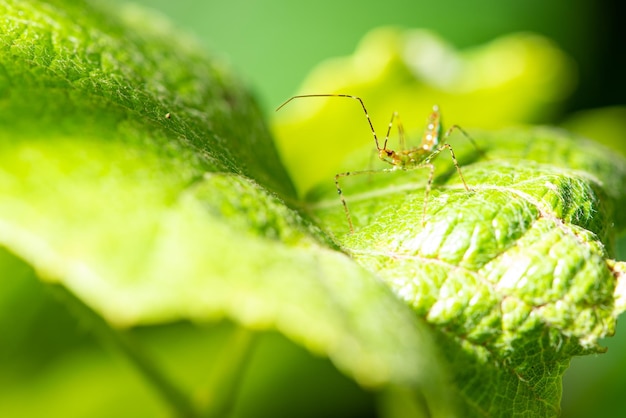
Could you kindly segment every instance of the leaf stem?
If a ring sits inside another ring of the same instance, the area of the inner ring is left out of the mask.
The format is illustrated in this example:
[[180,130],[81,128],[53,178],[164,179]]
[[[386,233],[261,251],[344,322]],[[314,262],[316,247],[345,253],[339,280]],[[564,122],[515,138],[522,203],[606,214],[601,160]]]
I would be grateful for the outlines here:
[[165,401],[175,412],[178,417],[185,418],[194,418],[199,416],[197,409],[186,394],[178,387],[174,383],[170,377],[165,374],[135,340],[131,337],[130,333],[112,328],[108,323],[81,300],[61,285],[53,284],[49,286],[54,294],[67,305],[70,310],[79,320],[87,322],[94,334],[105,344],[124,354],[127,358],[156,390]]
[[235,325],[232,334],[214,363],[205,388],[200,394],[201,416],[207,418],[214,418],[225,417],[231,412],[241,385],[242,379],[246,370],[258,336],[254,331]]

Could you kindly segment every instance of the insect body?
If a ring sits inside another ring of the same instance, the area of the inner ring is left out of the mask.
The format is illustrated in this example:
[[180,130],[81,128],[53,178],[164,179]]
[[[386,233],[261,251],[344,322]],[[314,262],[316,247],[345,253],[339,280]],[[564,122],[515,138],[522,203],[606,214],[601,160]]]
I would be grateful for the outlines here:
[[[404,131],[397,112],[393,113],[383,142],[381,146],[378,138],[364,103],[360,97],[344,94],[312,94],[292,96],[275,110],[280,109],[294,99],[316,97],[340,97],[353,99],[359,102],[363,110],[371,130],[378,152],[378,157],[383,161],[391,165],[391,168],[379,170],[365,170],[339,173],[335,175],[335,184],[342,203],[351,232],[355,231],[346,200],[339,183],[340,178],[349,176],[403,170],[407,171],[422,168],[428,168],[430,172],[425,191],[422,220],[424,224],[429,194],[434,176],[434,166],[431,161],[444,149],[449,150],[452,160],[466,190],[470,191],[452,148],[449,144],[440,142],[447,138],[454,129],[458,130],[479,150],[473,139],[459,125],[452,125],[442,137],[442,128],[441,119],[438,107],[434,105],[428,120],[426,128],[418,147],[405,149]],[[400,151],[395,151],[388,147],[388,139],[395,120],[399,134]]]

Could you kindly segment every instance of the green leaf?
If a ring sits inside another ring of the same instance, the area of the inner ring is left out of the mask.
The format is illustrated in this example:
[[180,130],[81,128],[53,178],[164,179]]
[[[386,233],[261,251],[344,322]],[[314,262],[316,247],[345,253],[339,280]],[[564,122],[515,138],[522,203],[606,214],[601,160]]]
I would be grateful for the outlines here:
[[[356,229],[351,235],[331,178],[338,171],[367,168],[366,153],[354,160],[342,143],[305,142],[306,135],[288,135],[297,146],[283,156],[298,175],[298,186],[308,199],[300,203],[252,98],[227,68],[204,55],[195,44],[157,17],[135,7],[112,13],[83,1],[0,1],[0,244],[31,266],[40,280],[83,322],[130,360],[157,392],[158,401],[137,382],[116,387],[129,374],[118,363],[73,359],[43,373],[48,385],[27,376],[0,394],[0,406],[9,405],[10,415],[20,414],[23,402],[45,392],[47,405],[63,408],[61,400],[81,387],[81,376],[107,376],[106,393],[94,388],[84,404],[73,405],[75,416],[105,400],[125,411],[128,398],[141,400],[133,408],[156,412],[168,407],[181,416],[222,416],[239,407],[253,416],[255,404],[237,405],[236,398],[258,335],[277,332],[310,352],[325,356],[362,387],[383,391],[382,413],[439,416],[555,416],[559,409],[561,377],[572,356],[602,351],[596,341],[614,331],[616,316],[625,309],[624,264],[611,261],[614,232],[624,229],[624,161],[603,148],[550,129],[519,129],[473,134],[482,151],[472,150],[460,136],[450,138],[471,191],[465,190],[445,150],[437,159],[433,188],[425,206],[426,170],[342,177],[342,186]],[[568,59],[545,40],[519,35],[492,47],[499,58],[513,45],[526,56],[523,75],[502,80],[502,87],[487,91],[481,101],[492,102],[510,87],[515,92],[501,114],[483,110],[476,112],[497,125],[526,118],[537,100],[550,109],[571,83]],[[0,258],[2,312],[26,312],[30,300],[50,301],[28,280],[34,273],[2,250]],[[413,72],[424,73],[423,62],[406,62],[393,47],[389,59],[367,84],[388,78],[408,82],[397,85],[405,104],[428,85],[413,86]],[[203,340],[203,331],[215,324],[226,328],[221,351]],[[403,38],[397,45],[446,50],[426,35]],[[192,363],[172,347],[180,336],[195,349]],[[17,343],[8,353],[13,356],[35,339],[2,331]],[[489,52],[467,58],[471,69],[493,61]],[[266,399],[290,398],[269,380]],[[61,327],[68,340],[52,350],[65,353],[76,337]],[[469,81],[461,78],[441,88],[460,89]],[[197,379],[181,377],[178,358]],[[364,137],[349,130],[343,137],[357,144]],[[189,330],[169,335],[162,327],[168,324]],[[24,328],[47,324],[25,316]],[[156,332],[156,339],[142,338],[142,329]],[[270,351],[280,363],[284,350]],[[292,133],[304,128],[293,120]],[[69,317],[51,308],[55,318]],[[164,351],[154,359],[150,349]]]
[[[186,405],[175,385],[128,342],[119,328],[184,320],[205,324],[228,318],[251,330],[275,330],[314,353],[327,356],[343,371],[365,387],[425,385],[431,409],[451,410],[438,384],[441,364],[434,352],[429,331],[378,279],[338,251],[330,239],[307,219],[284,203],[294,197],[294,190],[278,158],[255,102],[227,68],[206,57],[193,42],[144,9],[126,8],[116,14],[82,1],[29,2],[2,0],[0,5],[0,244],[32,266],[43,281],[64,285],[77,299],[77,316],[91,323],[103,337],[128,354],[178,413],[219,408],[224,398],[209,406]],[[2,277],[15,274],[8,266]]]
[[[466,192],[446,150],[436,159],[437,177],[427,202],[423,193],[428,177],[428,169],[343,177],[342,188],[356,232],[350,233],[340,198],[318,191],[317,200],[310,208],[323,224],[328,225],[347,254],[380,277],[421,316],[439,330],[441,347],[453,366],[457,396],[466,400],[467,416],[555,416],[560,408],[561,378],[573,356],[603,351],[597,340],[614,333],[616,316],[624,310],[623,265],[609,261],[615,232],[624,229],[626,219],[623,214],[626,162],[603,147],[554,129],[532,128],[474,134],[482,154],[460,142],[455,148],[465,179],[472,190]],[[426,216],[422,225],[422,213],[426,203]],[[450,139],[456,144],[462,135]]]

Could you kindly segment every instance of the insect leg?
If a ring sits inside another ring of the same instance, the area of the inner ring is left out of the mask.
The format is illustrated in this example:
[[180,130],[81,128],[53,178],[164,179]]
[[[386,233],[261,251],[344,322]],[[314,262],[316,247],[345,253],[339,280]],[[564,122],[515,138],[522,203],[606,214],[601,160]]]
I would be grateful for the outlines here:
[[343,173],[339,173],[335,175],[335,183],[338,194],[342,203],[348,224],[350,229],[350,233],[354,233],[354,229],[348,206],[339,183],[339,179],[342,177],[346,177],[354,174],[350,172],[345,172]]
[[394,119],[396,119],[398,116],[398,112],[393,111],[388,127],[382,148],[385,149],[387,145],[391,130],[393,125]]
[[471,191],[472,189],[468,187],[467,183],[463,175],[459,164],[454,153],[452,146],[446,143],[444,143],[434,150],[428,157],[425,163],[430,163],[431,160],[439,154],[442,150],[447,149],[449,150],[452,159],[456,169],[462,181],[466,191]]
[[406,150],[405,139],[405,133],[403,125],[400,119],[399,113],[396,110],[392,115],[391,119],[389,123],[385,139],[383,149],[388,149],[386,148],[394,120],[398,130],[399,140],[399,150]]
[[444,136],[444,139],[448,138],[449,136],[455,129],[460,131],[463,135],[464,137],[468,139],[480,154],[484,153],[474,140],[461,126],[457,125],[452,125],[446,132]]
[[[348,205],[340,185],[340,179],[344,177],[360,175],[366,174],[374,174],[379,173],[392,172],[396,170],[393,168],[389,168],[387,169],[373,169],[350,172],[339,173],[335,175],[335,185],[343,207],[350,229],[350,233],[354,233],[354,227],[348,206]],[[432,178],[432,172],[431,175]]]

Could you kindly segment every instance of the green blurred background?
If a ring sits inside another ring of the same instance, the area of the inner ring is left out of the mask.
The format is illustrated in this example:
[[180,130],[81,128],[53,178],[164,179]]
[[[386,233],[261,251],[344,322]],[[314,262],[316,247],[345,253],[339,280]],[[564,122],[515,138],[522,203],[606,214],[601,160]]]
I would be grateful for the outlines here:
[[420,0],[390,0],[384,1],[358,0],[319,0],[312,2],[297,2],[285,0],[223,0],[219,1],[179,0],[139,0],[138,3],[160,10],[183,29],[193,34],[211,50],[224,56],[249,82],[266,108],[271,109],[293,93],[310,70],[323,59],[351,54],[360,38],[370,29],[385,25],[432,29],[460,48],[483,43],[503,34],[518,31],[533,31],[547,36],[555,41],[577,61],[580,74],[579,86],[565,107],[566,111],[624,103],[626,83],[622,70],[626,63],[625,45],[626,33],[621,20],[626,16],[626,7],[618,1],[594,0],[558,0],[546,1],[442,0],[435,2]]
[[[572,94],[563,102],[552,123],[562,123],[581,132],[624,149],[626,126],[624,108],[570,118],[578,111],[626,104],[626,79],[622,72],[626,65],[626,30],[622,20],[626,17],[626,3],[606,0],[499,0],[440,0],[436,2],[421,0],[320,0],[309,2],[282,0],[218,0],[210,1],[188,0],[139,0],[141,4],[159,10],[184,30],[192,34],[212,52],[222,56],[251,86],[268,115],[277,105],[295,93],[311,69],[325,59],[352,54],[361,38],[372,28],[390,25],[411,28],[430,28],[458,48],[482,44],[504,34],[521,31],[533,31],[554,40],[577,63],[578,83]],[[626,326],[622,320],[616,337],[605,341],[610,351],[602,356],[574,359],[564,383],[563,417],[603,416],[610,417],[626,416],[626,401],[622,395],[626,382]]]

